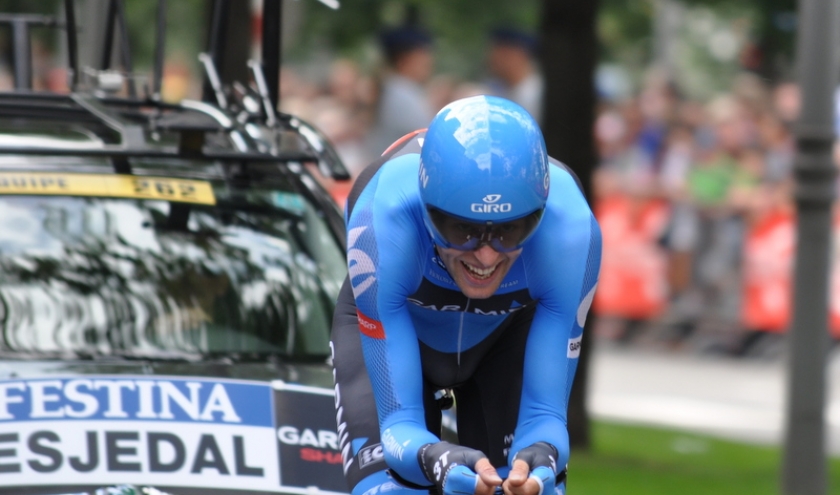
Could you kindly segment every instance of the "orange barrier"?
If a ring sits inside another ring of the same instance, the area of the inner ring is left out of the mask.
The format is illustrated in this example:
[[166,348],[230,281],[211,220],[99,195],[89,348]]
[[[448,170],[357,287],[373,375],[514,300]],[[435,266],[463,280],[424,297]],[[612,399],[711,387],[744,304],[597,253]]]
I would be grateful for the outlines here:
[[[795,216],[792,212],[775,211],[767,214],[750,227],[747,233],[744,252],[744,297],[742,309],[742,323],[744,328],[774,332],[786,332],[791,323],[793,307],[793,289],[796,239]],[[836,338],[840,338],[840,251],[835,250],[830,253],[829,306],[828,324],[831,334]],[[840,210],[835,210],[832,230],[836,239],[840,234]]]
[[596,201],[594,212],[602,230],[603,240],[603,251],[600,277],[592,309],[596,314],[631,319],[649,319],[657,317],[665,310],[668,300],[667,267],[667,253],[658,242],[667,224],[670,212],[667,202],[654,199],[639,199],[621,195],[613,195]]
[[783,332],[788,328],[792,308],[791,293],[795,247],[795,219],[792,211],[788,209],[779,209],[769,212],[756,219],[746,231],[743,248],[743,254],[741,323],[745,329],[775,332]]
[[833,237],[832,241],[833,245],[830,254],[830,262],[832,263],[831,274],[829,281],[829,290],[830,294],[829,301],[829,327],[833,337],[840,339],[840,249],[838,251],[840,239],[840,209],[835,208],[833,220]]

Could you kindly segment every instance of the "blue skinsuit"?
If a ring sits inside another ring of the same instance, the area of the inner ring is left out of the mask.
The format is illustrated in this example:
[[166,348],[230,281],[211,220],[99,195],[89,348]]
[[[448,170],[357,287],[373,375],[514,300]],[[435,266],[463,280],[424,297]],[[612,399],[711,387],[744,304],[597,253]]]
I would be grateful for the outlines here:
[[[348,266],[365,366],[373,390],[385,463],[403,479],[418,485],[429,486],[418,460],[418,448],[441,439],[427,428],[428,400],[424,401],[424,387],[450,388],[464,382],[476,368],[465,358],[518,313],[530,312],[521,369],[509,371],[522,377],[512,442],[505,450],[508,465],[519,450],[541,441],[551,443],[559,453],[558,465],[562,469],[569,457],[569,442],[566,424],[567,404],[579,354],[582,328],[597,282],[601,253],[601,233],[575,178],[565,166],[552,160],[548,202],[539,228],[527,242],[494,296],[481,300],[470,300],[460,291],[438,256],[424,223],[418,180],[420,135],[388,154],[371,176],[366,177],[347,220]],[[347,427],[347,419],[337,400],[339,433],[343,447],[357,440]],[[336,359],[337,393],[342,385],[340,360]],[[504,478],[508,468],[494,461]],[[348,400],[343,388],[341,400]],[[349,464],[345,450],[345,471]]]

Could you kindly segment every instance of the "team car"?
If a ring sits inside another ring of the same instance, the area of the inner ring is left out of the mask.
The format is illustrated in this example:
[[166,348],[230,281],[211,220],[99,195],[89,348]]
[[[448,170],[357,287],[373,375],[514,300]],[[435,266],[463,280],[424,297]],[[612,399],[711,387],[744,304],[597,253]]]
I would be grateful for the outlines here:
[[[76,26],[73,0],[64,1],[71,78],[70,93],[31,92],[30,64],[24,56],[14,57],[15,90],[0,93],[0,443],[0,494],[298,494],[345,493],[328,338],[334,303],[346,272],[342,214],[317,177],[350,178],[328,141],[315,128],[293,116],[276,113],[277,59],[250,63],[253,78],[235,94],[220,84],[212,55],[201,54],[211,91],[206,99],[165,104],[159,97],[161,59],[148,91],[139,95],[122,69],[76,66]],[[271,40],[279,38],[279,1],[265,0],[263,53],[280,53]],[[7,15],[17,42],[26,43],[32,22],[51,23],[40,17]],[[109,1],[108,27],[125,26],[121,1]],[[217,7],[213,25],[222,21]]]

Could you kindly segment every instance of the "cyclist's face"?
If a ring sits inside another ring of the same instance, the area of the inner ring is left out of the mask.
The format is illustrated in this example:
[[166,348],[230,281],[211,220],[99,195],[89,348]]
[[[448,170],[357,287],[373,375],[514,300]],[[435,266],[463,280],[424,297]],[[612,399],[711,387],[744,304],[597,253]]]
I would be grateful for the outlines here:
[[471,299],[484,299],[493,295],[496,291],[512,265],[521,253],[521,249],[505,253],[496,252],[489,244],[484,244],[478,249],[471,251],[464,251],[452,248],[437,247],[438,252],[447,269],[462,292]]

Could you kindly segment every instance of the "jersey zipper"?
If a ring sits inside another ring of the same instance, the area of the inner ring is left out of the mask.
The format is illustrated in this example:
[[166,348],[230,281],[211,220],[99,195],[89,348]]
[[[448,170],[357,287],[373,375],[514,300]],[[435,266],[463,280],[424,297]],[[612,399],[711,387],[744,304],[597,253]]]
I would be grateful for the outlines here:
[[458,336],[457,355],[457,364],[460,369],[460,359],[462,342],[463,330],[464,316],[469,309],[471,299],[467,297],[467,301],[464,310],[460,315],[459,328]]

